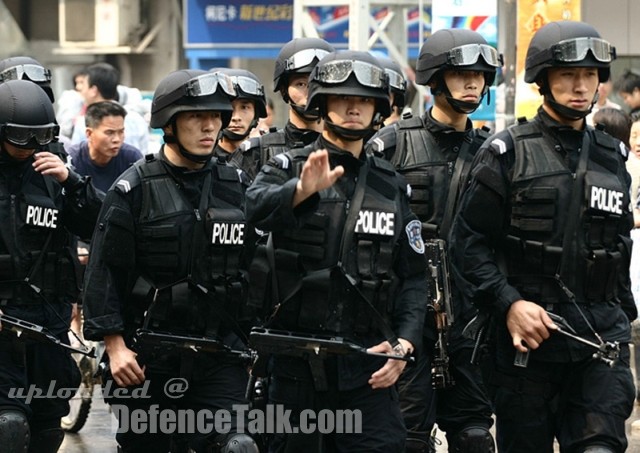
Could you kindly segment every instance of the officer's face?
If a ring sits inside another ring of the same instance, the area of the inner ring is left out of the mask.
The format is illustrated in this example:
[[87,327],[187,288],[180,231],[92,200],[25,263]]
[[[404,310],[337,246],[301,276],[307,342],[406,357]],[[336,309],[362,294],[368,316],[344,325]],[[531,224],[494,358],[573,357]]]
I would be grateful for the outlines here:
[[484,74],[480,71],[450,70],[446,70],[443,75],[445,83],[454,99],[467,102],[478,103],[482,94],[484,88],[485,82]]
[[333,123],[337,125],[348,129],[359,130],[367,128],[371,124],[375,111],[375,100],[372,98],[367,98],[356,96],[345,96],[329,95],[327,98],[327,114]]
[[94,128],[87,127],[86,133],[92,159],[98,161],[105,161],[107,162],[118,154],[123,144],[125,131],[124,124],[124,118],[121,116],[105,116],[102,120],[98,127]]
[[289,97],[293,103],[299,106],[306,106],[307,101],[308,87],[308,74],[302,74],[298,75],[293,75],[289,78],[289,82],[288,93]]
[[35,153],[35,149],[27,149],[19,148],[5,141],[1,144],[3,148],[11,158],[22,161],[27,159]]
[[231,102],[233,109],[232,117],[229,125],[226,129],[236,134],[243,135],[249,132],[249,129],[255,116],[255,109],[252,101],[244,99],[236,99]]
[[[216,142],[217,137],[222,125],[222,120],[219,112],[209,111],[187,111],[176,114],[176,121],[177,137],[181,145],[191,153],[201,155],[206,155],[211,153]],[[171,129],[166,127],[170,134]]]
[[547,76],[550,91],[555,101],[562,105],[578,111],[586,111],[590,108],[598,88],[599,82],[598,72],[596,68],[564,68],[549,68]]

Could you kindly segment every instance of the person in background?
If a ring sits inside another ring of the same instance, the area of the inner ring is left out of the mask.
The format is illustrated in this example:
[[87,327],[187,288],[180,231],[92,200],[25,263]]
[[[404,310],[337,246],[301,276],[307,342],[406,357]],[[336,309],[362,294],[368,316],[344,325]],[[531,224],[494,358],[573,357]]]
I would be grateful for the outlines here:
[[127,112],[121,105],[112,101],[101,101],[90,105],[85,112],[86,135],[87,139],[78,144],[70,146],[67,151],[71,159],[71,163],[79,174],[86,176],[90,176],[95,187],[106,193],[116,179],[135,162],[143,157],[142,153],[136,148],[124,142],[125,132],[125,119]]
[[234,86],[235,94],[230,97],[233,111],[229,125],[222,131],[215,148],[215,156],[226,160],[230,159],[232,154],[257,126],[260,118],[265,118],[267,114],[264,87],[256,75],[249,71],[241,69],[234,69],[220,68],[212,71],[221,73],[229,77]]
[[613,87],[613,83],[610,79],[605,82],[600,83],[598,87],[598,98],[592,109],[591,113],[586,117],[587,123],[588,124],[594,127],[595,123],[594,116],[599,110],[607,108],[621,109],[620,105],[614,102],[609,99],[609,95]]
[[386,57],[378,57],[378,59],[385,70],[389,78],[390,93],[391,113],[389,117],[385,119],[384,124],[386,126],[394,123],[400,119],[405,105],[407,86],[407,80],[400,65],[391,59]]
[[630,109],[630,114],[633,121],[640,119],[640,71],[635,69],[628,69],[618,78],[614,84],[613,89],[617,92],[624,102]]
[[[107,63],[95,63],[86,68],[87,77],[86,82],[82,87],[80,93],[84,100],[86,107],[96,102],[105,101],[114,101],[119,102],[118,89],[120,75],[118,69]],[[137,148],[144,154],[148,153],[149,131],[149,126],[142,116],[136,111],[129,109],[125,121],[125,142]],[[76,144],[86,139],[86,127],[84,116],[79,116],[76,121],[71,138],[71,143]]]
[[264,164],[273,156],[295,147],[301,147],[314,141],[322,130],[322,120],[317,112],[305,110],[308,96],[308,77],[318,61],[335,49],[327,42],[318,38],[294,38],[282,47],[275,62],[274,75],[274,92],[279,92],[283,100],[289,107],[287,124],[280,130],[247,140],[241,144],[238,151],[233,158],[233,164],[244,170],[253,180]]

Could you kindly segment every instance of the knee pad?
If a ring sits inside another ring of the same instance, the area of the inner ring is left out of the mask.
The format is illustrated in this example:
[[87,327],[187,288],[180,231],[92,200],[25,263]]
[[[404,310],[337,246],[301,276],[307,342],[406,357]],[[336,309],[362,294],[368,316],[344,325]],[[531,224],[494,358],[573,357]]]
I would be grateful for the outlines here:
[[461,453],[495,453],[495,445],[493,437],[487,428],[481,427],[468,427],[451,436],[447,435],[447,438],[450,452]]
[[30,438],[30,431],[27,419],[25,414],[18,410],[2,410],[0,413],[0,444],[3,450],[19,452],[27,452]]
[[245,434],[233,434],[227,441],[225,445],[224,444],[220,450],[220,453],[259,453],[258,447],[255,441],[249,436]]
[[45,429],[32,434],[31,441],[29,445],[29,453],[56,453],[63,441],[64,437],[64,431],[60,428],[51,428],[49,429]]
[[615,453],[615,451],[605,446],[589,446],[585,448],[584,453]]

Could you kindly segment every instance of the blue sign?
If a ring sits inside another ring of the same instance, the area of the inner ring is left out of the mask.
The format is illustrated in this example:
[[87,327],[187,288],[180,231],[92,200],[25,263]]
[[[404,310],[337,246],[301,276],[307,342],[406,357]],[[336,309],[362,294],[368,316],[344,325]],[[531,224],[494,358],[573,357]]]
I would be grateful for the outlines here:
[[219,0],[184,0],[185,11],[184,18],[184,34],[185,38],[184,47],[188,49],[231,47],[271,48],[275,47],[279,49],[284,44],[292,39],[293,2],[289,0],[227,0],[223,2]]

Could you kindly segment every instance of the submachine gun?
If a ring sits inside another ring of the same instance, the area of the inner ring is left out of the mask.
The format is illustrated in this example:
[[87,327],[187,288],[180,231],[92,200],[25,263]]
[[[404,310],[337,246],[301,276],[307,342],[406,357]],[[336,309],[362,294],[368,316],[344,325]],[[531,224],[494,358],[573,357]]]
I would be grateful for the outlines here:
[[69,350],[72,352],[81,354],[96,359],[95,348],[90,349],[86,347],[80,348],[73,347],[63,342],[54,335],[45,327],[4,314],[0,314],[0,323],[2,327],[2,332],[6,334],[11,334],[23,341],[39,342],[46,343],[48,342]]
[[449,368],[449,356],[447,351],[449,338],[449,332],[454,319],[451,297],[449,270],[447,255],[446,242],[442,239],[432,239],[425,241],[425,253],[428,263],[428,310],[435,318],[437,337],[432,361],[431,384],[434,389],[441,389],[453,386],[455,382]]
[[251,331],[249,339],[251,348],[258,352],[258,357],[263,358],[273,354],[305,358],[310,364],[316,391],[323,391],[327,389],[327,382],[323,364],[324,359],[330,355],[343,355],[357,353],[409,362],[416,360],[410,355],[399,355],[371,352],[365,347],[339,336],[307,334],[255,327]]

